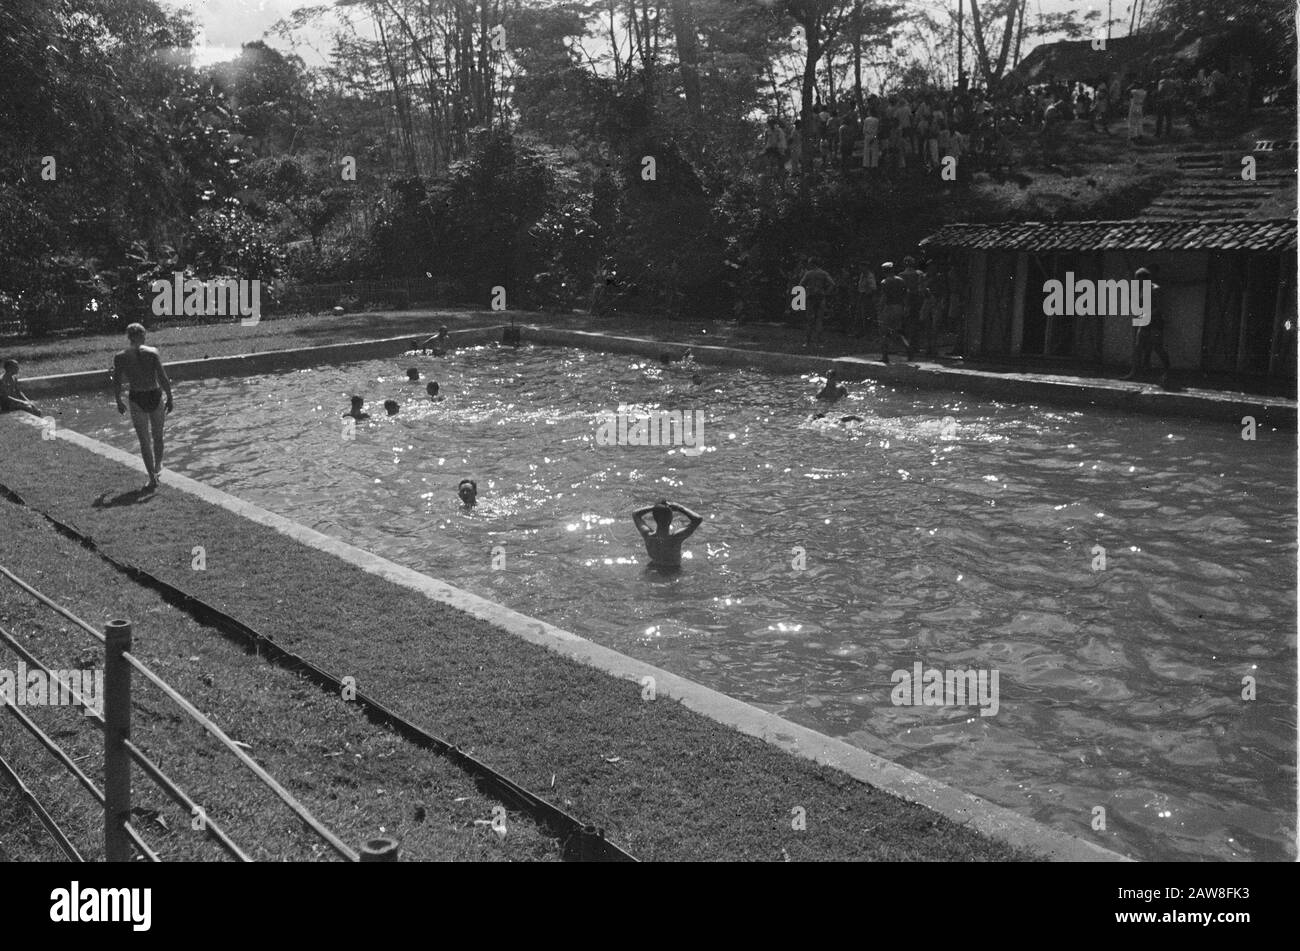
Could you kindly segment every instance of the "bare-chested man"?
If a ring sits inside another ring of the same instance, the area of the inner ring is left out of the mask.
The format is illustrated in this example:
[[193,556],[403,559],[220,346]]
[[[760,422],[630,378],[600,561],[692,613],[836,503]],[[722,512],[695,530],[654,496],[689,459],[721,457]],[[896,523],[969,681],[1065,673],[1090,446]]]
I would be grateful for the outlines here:
[[[698,529],[703,520],[701,516],[678,504],[661,501],[652,506],[641,509],[633,514],[633,520],[642,536],[651,559],[650,566],[657,569],[678,569],[681,565],[681,547],[683,542]],[[675,533],[670,530],[674,512],[682,514],[689,520],[689,524]],[[652,529],[643,522],[644,516],[652,513],[657,528]]]
[[158,485],[164,446],[164,417],[173,410],[171,385],[158,352],[155,348],[144,346],[146,330],[140,323],[132,323],[127,329],[129,347],[115,355],[113,372],[116,400],[119,413],[125,414],[127,410],[122,394],[124,384],[129,386],[131,418],[139,440],[142,458],[149,476],[148,487],[153,488]]

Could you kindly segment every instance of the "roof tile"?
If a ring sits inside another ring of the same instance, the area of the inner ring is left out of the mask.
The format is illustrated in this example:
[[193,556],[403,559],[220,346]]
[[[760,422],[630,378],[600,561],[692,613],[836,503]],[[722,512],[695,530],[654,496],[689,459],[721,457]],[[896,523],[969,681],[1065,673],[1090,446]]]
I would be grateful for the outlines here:
[[1297,246],[1297,222],[1291,219],[1251,220],[1207,220],[1150,219],[1123,221],[1021,222],[994,224],[950,224],[919,242],[924,246],[973,250],[1074,251],[1132,250],[1137,251],[1176,250],[1200,251],[1253,250],[1265,252],[1295,250]]

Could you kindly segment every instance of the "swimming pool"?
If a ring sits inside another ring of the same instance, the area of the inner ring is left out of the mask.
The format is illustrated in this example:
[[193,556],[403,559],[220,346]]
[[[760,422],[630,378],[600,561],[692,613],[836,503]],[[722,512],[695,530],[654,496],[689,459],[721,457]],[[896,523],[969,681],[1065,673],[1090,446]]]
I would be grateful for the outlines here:
[[[861,383],[821,421],[812,378],[562,349],[480,347],[442,358],[413,357],[179,385],[166,465],[320,530],[860,746],[1062,829],[1143,858],[1284,858],[1293,850],[1295,756],[1296,460],[1294,435],[1263,431],[1249,443],[1235,426],[1009,405]],[[664,496],[706,516],[677,575],[651,573],[629,513]],[[898,705],[894,672],[926,668],[997,672],[998,712],[985,716],[974,706]],[[703,413],[702,447],[610,445],[599,429],[619,409],[631,414],[660,410]],[[56,400],[62,424],[134,451],[135,438],[105,397]],[[344,439],[340,416],[353,392],[366,395],[372,417]],[[411,364],[442,384],[443,402],[432,402],[403,372]],[[465,477],[478,480],[481,504],[466,512],[455,497]],[[1241,699],[1246,675],[1259,681],[1257,700]],[[1096,806],[1106,809],[1106,832],[1092,832]],[[386,397],[403,404],[397,417],[382,416]]]

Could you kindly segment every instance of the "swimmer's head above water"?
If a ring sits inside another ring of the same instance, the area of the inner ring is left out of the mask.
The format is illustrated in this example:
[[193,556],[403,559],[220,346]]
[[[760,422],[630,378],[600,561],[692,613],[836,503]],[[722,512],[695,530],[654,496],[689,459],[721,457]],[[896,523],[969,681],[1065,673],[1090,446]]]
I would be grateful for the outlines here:
[[364,397],[360,396],[352,396],[350,400],[351,404],[351,408],[343,415],[360,420],[369,418],[369,414],[363,412]]
[[408,380],[413,382],[420,380],[420,373],[418,368],[412,367],[406,370]]
[[435,381],[429,381],[426,387],[427,394],[431,397],[437,397],[440,389],[439,384]]
[[384,407],[388,415],[391,416],[397,415],[400,407],[397,401],[390,399],[384,401]]
[[659,531],[662,532],[667,531],[671,523],[673,516],[673,511],[665,500],[661,500],[652,507],[651,514]]
[[468,507],[476,505],[477,487],[475,480],[466,479],[462,479],[458,486],[457,493],[464,505]]

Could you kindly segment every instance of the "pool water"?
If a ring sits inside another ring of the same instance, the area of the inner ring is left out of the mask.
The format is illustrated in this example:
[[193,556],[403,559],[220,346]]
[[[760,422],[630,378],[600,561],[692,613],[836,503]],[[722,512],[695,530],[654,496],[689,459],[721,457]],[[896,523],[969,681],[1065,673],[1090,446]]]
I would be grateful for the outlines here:
[[[820,379],[562,349],[481,347],[438,358],[423,356],[179,385],[170,423],[167,466],[352,543],[862,747],[1049,824],[1137,857],[1282,859],[1294,854],[1296,687],[1296,448],[1294,435],[1262,430],[1249,442],[1234,425],[1011,405],[861,383],[823,419],[813,419]],[[894,673],[922,667],[998,672],[997,714],[971,706],[896,705]],[[629,513],[664,497],[706,516],[675,576],[652,572]],[[687,446],[608,445],[596,435],[608,412],[702,411],[702,453]],[[108,399],[81,397],[57,401],[63,424],[132,451],[136,440]],[[374,415],[345,440],[340,416],[355,391]],[[455,496],[461,478],[477,479],[481,504],[466,511]],[[431,402],[423,390],[429,377],[440,381],[445,399]],[[384,417],[385,397],[403,404],[397,417]],[[1256,700],[1242,699],[1247,676],[1256,681]],[[1105,831],[1092,829],[1097,806],[1105,809]],[[424,379],[408,384],[404,367],[415,365]]]

